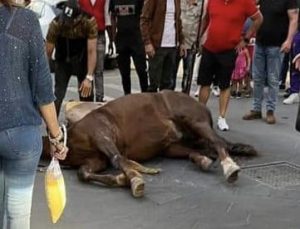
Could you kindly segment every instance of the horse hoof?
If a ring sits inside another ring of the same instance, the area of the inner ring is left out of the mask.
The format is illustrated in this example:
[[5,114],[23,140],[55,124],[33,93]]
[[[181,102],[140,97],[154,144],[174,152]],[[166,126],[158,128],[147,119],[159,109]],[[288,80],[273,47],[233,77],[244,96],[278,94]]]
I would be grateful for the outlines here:
[[138,177],[135,177],[130,180],[131,184],[132,195],[137,198],[143,197],[144,195],[144,188],[145,184],[142,178]]
[[235,183],[233,182],[237,181],[238,177],[238,174],[239,170],[238,170],[234,172],[227,178],[227,182],[230,183]]
[[238,174],[240,170],[240,168],[231,158],[227,157],[226,159],[221,162],[221,164],[222,164],[225,177],[228,183],[232,183],[236,181],[238,178]]

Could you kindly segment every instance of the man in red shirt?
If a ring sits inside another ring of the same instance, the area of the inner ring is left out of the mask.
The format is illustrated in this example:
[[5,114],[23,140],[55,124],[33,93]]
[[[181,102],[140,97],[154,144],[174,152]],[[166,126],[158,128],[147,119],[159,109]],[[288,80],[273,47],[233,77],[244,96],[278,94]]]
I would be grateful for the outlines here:
[[[220,130],[225,131],[230,129],[225,118],[230,96],[230,83],[231,75],[235,65],[235,61],[238,50],[246,46],[251,36],[258,29],[262,22],[263,18],[259,10],[256,5],[254,0],[205,0],[205,11],[202,19],[201,34],[205,30],[202,40],[202,56],[199,69],[197,82],[201,87],[199,93],[199,101],[206,104],[209,98],[210,92],[210,86],[215,78],[220,89],[219,106],[219,116],[217,125]],[[249,16],[253,21],[253,23],[244,36],[241,36],[244,23]]]
[[[109,0],[79,0],[80,7],[83,11],[91,16],[95,17],[98,27],[97,50],[97,61],[95,73],[95,86],[96,102],[105,102],[104,97],[103,72],[104,68],[105,49],[106,47],[105,30],[107,30],[111,42],[112,41],[111,37],[111,23],[110,16],[108,11],[109,7]],[[112,49],[112,44],[110,41],[109,49]]]

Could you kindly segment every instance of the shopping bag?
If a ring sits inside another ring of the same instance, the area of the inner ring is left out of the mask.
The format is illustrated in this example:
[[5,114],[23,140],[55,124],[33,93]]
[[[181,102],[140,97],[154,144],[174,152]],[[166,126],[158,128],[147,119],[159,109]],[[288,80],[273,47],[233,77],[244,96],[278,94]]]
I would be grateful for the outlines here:
[[45,185],[46,197],[48,205],[52,222],[55,223],[58,221],[62,214],[64,210],[66,203],[66,193],[64,180],[62,172],[59,163],[57,159],[53,157],[46,171],[45,178]]

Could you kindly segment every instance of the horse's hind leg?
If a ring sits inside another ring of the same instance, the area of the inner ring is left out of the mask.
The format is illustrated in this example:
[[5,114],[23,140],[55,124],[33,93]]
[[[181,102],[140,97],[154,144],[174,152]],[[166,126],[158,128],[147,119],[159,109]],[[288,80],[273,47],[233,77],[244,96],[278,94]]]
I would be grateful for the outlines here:
[[134,161],[130,160],[128,160],[128,164],[135,170],[137,170],[137,171],[145,174],[149,174],[153,175],[158,174],[161,170],[158,168],[154,168],[146,167]]
[[179,143],[172,143],[164,152],[164,156],[172,158],[188,158],[194,163],[201,169],[205,171],[209,169],[211,166],[213,162],[214,161],[210,158],[201,154],[201,152],[194,149],[188,147]]

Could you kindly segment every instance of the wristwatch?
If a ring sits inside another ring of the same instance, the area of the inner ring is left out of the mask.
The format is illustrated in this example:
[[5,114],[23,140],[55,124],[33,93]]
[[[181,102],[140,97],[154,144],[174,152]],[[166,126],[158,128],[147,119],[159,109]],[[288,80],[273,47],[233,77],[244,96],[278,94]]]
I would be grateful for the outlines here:
[[91,82],[93,82],[94,78],[94,76],[89,74],[87,74],[86,77],[86,79],[90,81]]

